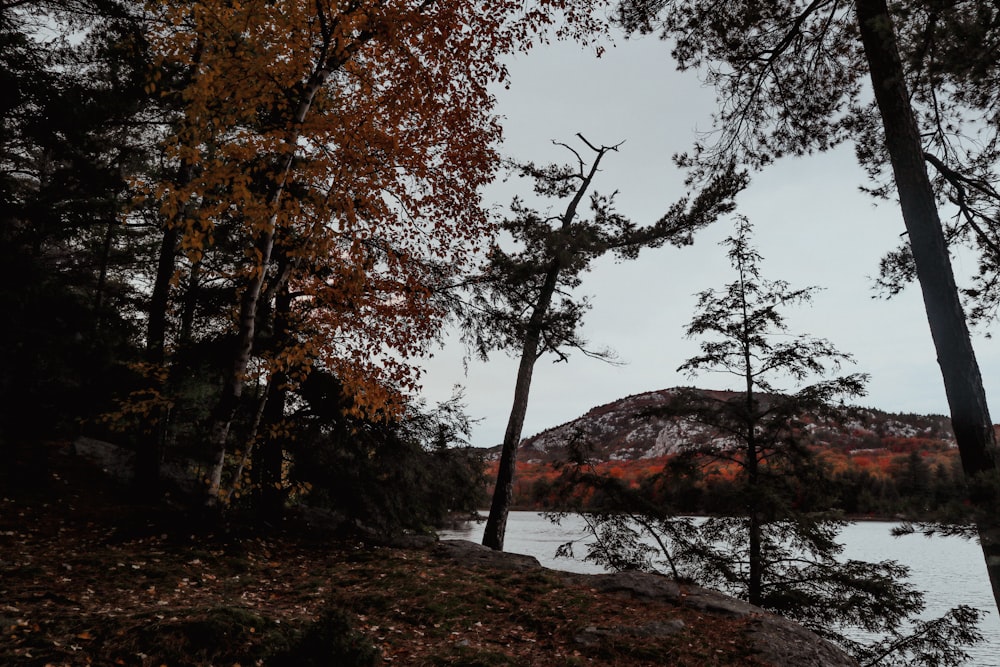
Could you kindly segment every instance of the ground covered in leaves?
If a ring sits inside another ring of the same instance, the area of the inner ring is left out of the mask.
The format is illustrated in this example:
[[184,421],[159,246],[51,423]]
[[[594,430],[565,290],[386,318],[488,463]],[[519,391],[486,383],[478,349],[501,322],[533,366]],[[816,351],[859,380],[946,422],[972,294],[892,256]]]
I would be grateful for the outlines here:
[[[545,570],[498,569],[457,562],[430,548],[385,548],[348,541],[333,542],[294,528],[262,536],[246,530],[204,528],[174,512],[131,506],[95,472],[68,463],[47,471],[45,483],[0,495],[0,665],[385,665],[761,665],[742,638],[745,619],[728,619],[651,600],[627,599],[594,591]],[[596,629],[643,625],[652,621],[683,622],[683,628],[667,637],[642,637],[592,631]]]

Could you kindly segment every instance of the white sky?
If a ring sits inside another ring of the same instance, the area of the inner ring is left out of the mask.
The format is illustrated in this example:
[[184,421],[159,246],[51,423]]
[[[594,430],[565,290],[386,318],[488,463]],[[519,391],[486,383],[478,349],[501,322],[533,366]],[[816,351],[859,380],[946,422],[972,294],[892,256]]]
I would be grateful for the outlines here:
[[[867,395],[856,403],[888,411],[947,414],[947,404],[917,285],[889,301],[874,298],[873,282],[881,255],[898,244],[904,227],[895,202],[875,202],[857,189],[866,180],[848,145],[834,152],[780,162],[757,174],[738,200],[737,213],[746,215],[755,226],[754,244],[763,256],[763,277],[789,281],[793,287],[821,286],[811,306],[785,312],[792,333],[825,337],[857,360],[854,370],[871,374]],[[694,73],[675,73],[667,45],[653,37],[619,42],[599,59],[570,43],[541,48],[510,62],[511,89],[498,91],[498,112],[506,119],[504,153],[521,160],[566,163],[569,153],[550,144],[555,139],[575,146],[577,131],[594,143],[610,145],[625,140],[619,152],[607,155],[593,187],[600,192],[618,190],[617,209],[640,225],[655,222],[684,191],[683,173],[673,166],[671,155],[688,149],[698,132],[710,129],[715,92],[702,86]],[[584,276],[581,293],[592,297],[593,308],[586,316],[582,333],[594,348],[612,347],[626,364],[616,367],[574,353],[566,364],[543,357],[536,365],[523,437],[577,418],[591,408],[636,393],[680,385],[720,389],[731,387],[725,375],[704,375],[690,380],[675,369],[697,351],[697,341],[684,340],[682,331],[692,316],[697,291],[725,286],[733,277],[720,241],[733,232],[732,219],[722,219],[696,237],[694,246],[645,251],[636,261],[617,264],[609,257]],[[454,385],[463,385],[469,414],[481,420],[473,431],[472,444],[489,447],[501,443],[511,405],[517,364],[516,355],[494,354],[489,363],[470,360],[467,375],[463,370],[461,344],[455,339],[425,364],[424,395],[430,403],[448,398]],[[975,343],[994,422],[1000,414],[1000,355],[994,342],[977,335]],[[514,193],[530,191],[530,183],[516,180],[490,191],[490,201],[506,207]],[[969,259],[956,261],[956,274],[969,276],[976,264]]]

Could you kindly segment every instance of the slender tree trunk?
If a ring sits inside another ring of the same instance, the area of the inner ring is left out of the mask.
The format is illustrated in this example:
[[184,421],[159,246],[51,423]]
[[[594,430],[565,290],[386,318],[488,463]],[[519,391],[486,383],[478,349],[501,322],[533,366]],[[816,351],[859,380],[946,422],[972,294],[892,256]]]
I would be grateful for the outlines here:
[[[762,546],[762,523],[760,509],[757,505],[759,496],[757,488],[758,484],[755,470],[748,482],[751,496],[751,506],[748,513],[748,560],[749,564],[747,598],[750,604],[761,606],[762,600],[763,563]],[[751,444],[747,449],[748,457],[757,457],[756,448]]]
[[264,413],[271,391],[271,384],[270,380],[266,384],[258,399],[257,410],[243,449],[239,462],[233,474],[233,482],[230,488],[235,489],[240,484],[244,471],[251,462],[255,445],[263,418]]
[[107,225],[100,258],[99,273],[95,293],[94,305],[95,315],[95,335],[99,334],[105,323],[104,311],[105,305],[105,293],[109,270],[111,253],[113,246],[117,221],[109,220]]
[[[881,116],[903,216],[951,413],[951,419],[965,474],[969,478],[994,472],[996,468],[996,442],[980,374],[954,276],[932,188],[927,174],[918,127],[910,103],[891,18],[884,0],[856,0],[857,17],[876,99]],[[995,598],[1000,608],[1000,532],[995,507],[979,507],[977,525]]]
[[236,351],[230,370],[225,379],[222,393],[211,416],[208,435],[211,460],[206,497],[206,506],[218,505],[230,428],[241,398],[255,338],[257,313],[266,273],[271,262],[281,203],[292,170],[296,148],[302,126],[310,111],[315,97],[334,69],[343,63],[338,60],[335,64],[324,62],[311,76],[292,120],[293,130],[285,141],[290,150],[279,171],[280,175],[268,200],[271,215],[257,243],[258,262],[253,268],[241,300]]
[[150,363],[163,364],[165,357],[166,332],[171,280],[174,272],[176,251],[179,238],[179,229],[172,225],[163,231],[159,252],[156,277],[150,301],[147,325],[146,358]]
[[[211,416],[208,437],[212,455],[208,481],[206,505],[215,507],[219,503],[229,432],[243,393],[245,378],[250,362],[256,330],[257,311],[264,278],[274,243],[275,229],[271,226],[263,235],[258,244],[260,263],[254,269],[249,282],[244,290],[241,302],[236,353],[226,376],[222,392]],[[275,217],[269,222],[272,226],[276,222]]]
[[198,260],[192,264],[188,281],[188,286],[185,292],[181,320],[180,332],[178,338],[180,346],[186,346],[192,342],[194,325],[198,303],[202,262]]
[[[146,362],[153,367],[153,372],[158,372],[165,363],[166,334],[171,282],[175,266],[175,257],[179,234],[177,227],[171,224],[163,232],[159,251],[156,276],[149,304],[146,343]],[[151,434],[140,445],[137,451],[134,484],[137,494],[145,500],[156,501],[160,493],[160,469],[170,414],[164,406],[154,415],[155,425]],[[158,374],[149,379],[156,391],[163,391]]]
[[505,434],[489,516],[484,531],[483,544],[495,550],[503,550],[506,525],[510,506],[512,502],[517,450],[519,445],[528,404],[530,386],[540,338],[541,322],[548,307],[558,276],[558,264],[547,277],[545,285],[533,312],[522,350],[514,393],[514,399]]
[[[284,420],[288,391],[288,374],[279,369],[273,373],[269,381],[267,401],[263,415],[260,443],[256,460],[253,467],[255,483],[254,507],[257,521],[261,524],[277,525],[283,517],[287,495],[282,483],[286,428],[281,427]],[[286,279],[282,284],[276,296],[274,331],[276,349],[283,349],[289,342],[290,315],[292,300]]]
[[745,446],[747,483],[749,492],[748,519],[748,600],[751,604],[760,605],[763,573],[761,509],[760,505],[758,451],[756,439],[757,409],[754,390],[755,384],[751,341],[753,340],[749,318],[744,277],[744,267],[741,260],[740,268],[740,288],[743,330],[742,336],[745,390],[745,417],[746,433]]
[[[157,372],[164,366],[166,359],[167,317],[170,300],[171,285],[175,268],[177,249],[180,238],[179,225],[168,222],[163,230],[157,261],[157,269],[149,304],[147,326],[145,361]],[[160,495],[160,470],[169,423],[169,410],[163,407],[155,417],[156,426],[149,440],[140,446],[136,456],[135,487],[140,496],[155,501]],[[195,176],[194,166],[185,159],[178,169],[176,177],[179,184],[189,184]],[[164,388],[157,379],[154,385],[155,390],[162,392]]]
[[275,433],[271,426],[280,426],[285,417],[285,408],[288,392],[286,384],[287,378],[284,373],[276,373],[271,383],[263,421],[264,430],[253,469],[255,483],[254,509],[257,524],[275,526],[281,522],[285,510],[286,492],[283,486],[282,471],[284,460],[284,437]]
[[[546,315],[558,282],[560,272],[564,265],[563,253],[565,244],[559,241],[554,249],[544,280],[526,327],[515,388],[514,399],[505,434],[490,511],[484,531],[483,545],[495,550],[503,550],[506,525],[513,494],[517,450],[520,442],[526,413],[534,364],[538,357],[538,349]],[[560,234],[567,234],[575,218],[578,207],[597,172],[601,160],[607,151],[616,149],[604,147],[596,149],[597,155],[587,175],[580,174],[582,181],[561,218]]]
[[[747,482],[749,492],[748,519],[748,601],[755,605],[761,605],[763,572],[761,500],[759,466],[755,427],[757,421],[756,402],[754,397],[752,376],[748,365],[746,404],[747,413],[746,418],[747,432],[745,446]],[[749,354],[746,361],[749,363]]]

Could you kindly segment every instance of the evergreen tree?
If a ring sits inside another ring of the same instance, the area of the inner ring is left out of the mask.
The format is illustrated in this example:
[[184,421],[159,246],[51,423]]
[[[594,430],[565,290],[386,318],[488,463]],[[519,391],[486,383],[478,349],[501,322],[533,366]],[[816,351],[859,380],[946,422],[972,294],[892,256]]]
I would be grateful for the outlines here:
[[[78,2],[4,3],[0,8],[0,170],[0,307],[5,323],[0,332],[0,444],[7,465],[17,465],[20,451],[32,456],[39,453],[38,441],[74,435],[84,420],[92,423],[110,404],[114,386],[131,380],[119,363],[134,356],[139,299],[133,271],[135,254],[143,248],[144,230],[121,220],[131,193],[126,179],[141,164],[143,151],[130,122],[144,103],[141,40],[125,3],[85,0]],[[21,470],[12,474],[12,480],[27,481]],[[75,40],[66,39],[64,33],[76,31]]]
[[538,167],[530,163],[519,167],[520,173],[533,179],[536,194],[566,202],[563,212],[550,217],[515,200],[512,206],[513,216],[502,225],[521,248],[513,253],[493,246],[486,275],[475,286],[472,307],[464,310],[465,333],[483,357],[492,349],[518,349],[520,356],[513,403],[504,438],[495,489],[482,544],[502,551],[508,511],[512,500],[516,455],[526,414],[533,368],[539,357],[548,352],[565,361],[569,349],[585,350],[578,331],[588,303],[571,295],[594,260],[611,251],[623,258],[634,258],[641,248],[661,245],[667,241],[679,245],[690,242],[691,234],[731,208],[731,197],[743,186],[742,176],[728,171],[690,202],[686,200],[676,203],[668,214],[655,224],[640,228],[614,211],[612,197],[590,194],[590,219],[580,218],[580,208],[604,157],[619,146],[596,146],[577,135],[594,156],[589,165],[574,148],[561,144],[575,156],[575,164]]
[[[1000,13],[994,3],[976,0],[949,3],[873,0],[832,0],[765,2],[750,0],[722,4],[703,0],[622,0],[619,17],[628,29],[647,32],[655,30],[674,42],[673,55],[681,68],[703,68],[721,98],[714,143],[700,143],[680,161],[692,168],[695,179],[737,162],[760,168],[785,155],[801,156],[852,140],[861,165],[875,180],[871,190],[882,197],[896,191],[906,232],[906,246],[884,264],[891,285],[900,277],[918,279],[966,476],[983,493],[969,495],[979,512],[977,526],[997,604],[1000,600],[1000,526],[997,520],[997,443],[948,250],[949,244],[964,240],[980,251],[980,277],[966,293],[972,299],[973,315],[987,318],[996,312],[999,191],[995,166],[1000,155],[997,113],[1000,91],[996,45],[1000,39]],[[942,222],[939,204],[956,212],[948,230]]]
[[[905,582],[906,568],[891,560],[874,563],[842,559],[837,536],[845,522],[827,510],[832,503],[824,469],[805,443],[805,415],[834,419],[844,412],[840,400],[862,394],[866,377],[861,374],[828,377],[851,357],[839,352],[827,340],[789,333],[782,312],[786,307],[809,301],[813,288],[793,289],[784,282],[763,280],[759,271],[760,256],[749,243],[750,223],[740,218],[734,235],[725,241],[737,279],[720,290],[708,290],[699,295],[696,314],[685,333],[701,339],[701,353],[680,366],[690,373],[717,372],[737,377],[740,387],[735,393],[681,389],[665,412],[675,419],[682,439],[686,424],[695,424],[712,435],[708,441],[686,442],[673,468],[732,478],[729,496],[716,499],[714,515],[697,524],[661,508],[651,513],[633,505],[617,517],[606,515],[591,520],[600,548],[590,556],[613,567],[636,561],[636,552],[650,565],[654,551],[642,537],[651,537],[674,574],[723,591],[789,617],[846,646],[859,657],[878,655],[881,664],[891,664],[882,653],[905,656],[905,664],[954,665],[965,659],[958,638],[973,642],[978,613],[964,606],[953,610],[930,629],[903,641],[904,625],[923,608],[922,595]],[[845,638],[842,631],[847,625],[887,635],[886,644],[868,648]],[[793,381],[795,388],[778,386],[781,381]]]

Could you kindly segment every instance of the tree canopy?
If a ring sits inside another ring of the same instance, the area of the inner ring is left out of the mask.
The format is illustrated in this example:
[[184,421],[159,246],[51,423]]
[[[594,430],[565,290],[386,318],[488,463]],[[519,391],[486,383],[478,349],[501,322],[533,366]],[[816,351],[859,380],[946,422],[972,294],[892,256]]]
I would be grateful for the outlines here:
[[[242,2],[123,3],[101,0],[0,4],[5,86],[0,154],[5,284],[1,300],[13,318],[1,385],[10,407],[22,402],[66,415],[66,433],[80,429],[128,443],[138,453],[137,487],[156,496],[163,466],[182,464],[209,505],[250,501],[244,483],[282,491],[269,502],[278,505],[298,488],[289,479],[296,438],[309,431],[292,420],[314,396],[310,376],[327,378],[337,410],[322,441],[347,424],[425,452],[459,436],[414,437],[411,426],[422,414],[412,404],[420,378],[419,361],[447,315],[434,290],[462,275],[497,232],[480,198],[499,165],[501,128],[491,87],[507,81],[503,58],[549,39],[591,40],[604,22],[584,0],[502,1],[478,8],[461,2]],[[5,445],[33,437],[13,419],[2,427]]]

